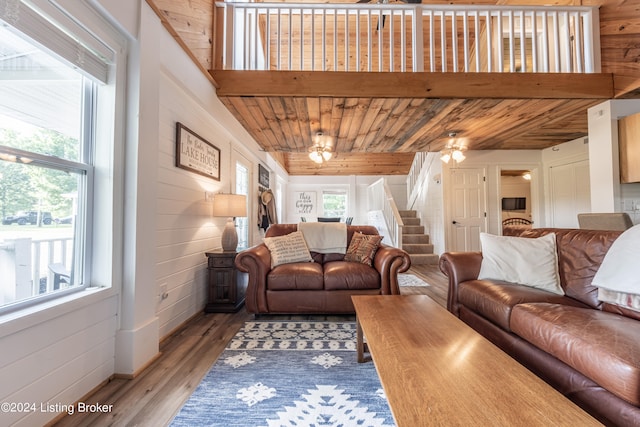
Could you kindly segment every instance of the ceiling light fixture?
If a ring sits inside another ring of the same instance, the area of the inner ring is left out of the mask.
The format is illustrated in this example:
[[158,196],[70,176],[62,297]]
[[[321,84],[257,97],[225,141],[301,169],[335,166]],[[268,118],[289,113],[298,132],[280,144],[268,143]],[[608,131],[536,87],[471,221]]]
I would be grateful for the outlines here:
[[525,172],[522,176],[523,179],[528,180],[528,181],[532,179],[531,173],[529,172]]
[[331,137],[325,135],[321,132],[319,132],[314,135],[313,140],[314,144],[309,150],[309,157],[314,163],[320,164],[331,159],[333,155],[332,146],[332,141]]
[[448,163],[452,159],[457,163],[464,161],[466,157],[463,152],[465,148],[456,138],[457,132],[450,132],[448,135],[450,139],[449,139],[445,148],[441,152],[441,159],[444,163]]

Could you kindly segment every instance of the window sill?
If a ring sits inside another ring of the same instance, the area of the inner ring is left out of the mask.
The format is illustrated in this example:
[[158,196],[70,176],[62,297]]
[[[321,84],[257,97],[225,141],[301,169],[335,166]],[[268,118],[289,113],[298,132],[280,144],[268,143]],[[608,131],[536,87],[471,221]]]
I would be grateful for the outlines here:
[[102,287],[88,287],[85,290],[28,307],[12,312],[0,315],[0,339],[6,336],[13,334],[68,313],[98,302],[117,294],[112,288]]

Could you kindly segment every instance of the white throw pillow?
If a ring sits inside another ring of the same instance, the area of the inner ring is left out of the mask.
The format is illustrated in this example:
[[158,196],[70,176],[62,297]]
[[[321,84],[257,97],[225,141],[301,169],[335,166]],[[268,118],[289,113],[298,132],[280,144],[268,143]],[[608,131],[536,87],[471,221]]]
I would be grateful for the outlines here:
[[598,298],[602,301],[612,303],[636,310],[640,310],[637,297],[640,293],[640,224],[625,231],[612,243],[592,281],[592,285],[599,287]]
[[600,301],[615,305],[639,312],[640,312],[640,295],[636,294],[613,291],[607,289],[599,286],[598,291],[598,298]]
[[486,279],[501,280],[541,289],[564,296],[564,291],[560,285],[556,247],[556,237],[554,232],[537,238],[531,238],[504,236],[498,236],[480,232],[480,238],[483,258],[478,279]]
[[300,262],[309,262],[313,261],[306,243],[302,234],[299,230],[286,235],[266,238],[262,239],[270,252],[271,258],[271,269],[282,264]]

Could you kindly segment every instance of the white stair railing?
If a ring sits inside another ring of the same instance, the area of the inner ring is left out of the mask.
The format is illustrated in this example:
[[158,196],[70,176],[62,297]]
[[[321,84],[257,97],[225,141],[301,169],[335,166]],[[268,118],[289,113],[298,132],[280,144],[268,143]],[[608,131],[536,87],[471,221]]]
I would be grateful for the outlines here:
[[424,163],[426,162],[428,153],[426,152],[419,152],[415,154],[415,155],[409,172],[407,176],[407,193],[408,207],[413,206],[412,198],[413,193],[414,195],[414,189],[418,186],[422,171]]
[[[375,222],[382,220],[384,228],[383,234],[386,234],[389,240],[389,244],[395,247],[402,248],[402,237],[404,224],[392,194],[384,178],[381,178],[368,187],[369,206],[370,218],[374,223],[372,225],[378,226],[380,231],[380,224]],[[382,216],[382,218],[378,218],[378,214]]]
[[216,67],[239,70],[281,70],[391,72],[564,72],[591,73],[600,71],[599,42],[599,17],[597,8],[578,6],[507,6],[392,4],[237,3],[228,1],[215,3],[217,13],[224,13],[216,33],[216,55],[221,61]]

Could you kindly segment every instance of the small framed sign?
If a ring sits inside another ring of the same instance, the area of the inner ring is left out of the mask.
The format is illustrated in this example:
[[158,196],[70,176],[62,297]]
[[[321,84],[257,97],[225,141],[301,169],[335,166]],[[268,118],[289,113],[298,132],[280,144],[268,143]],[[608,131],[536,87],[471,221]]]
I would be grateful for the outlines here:
[[304,191],[302,192],[293,192],[293,208],[295,213],[299,215],[304,214],[316,214],[316,192],[312,191]]
[[185,126],[178,122],[176,126],[176,166],[190,171],[220,181],[220,150],[216,147]]
[[259,170],[259,184],[264,187],[269,188],[270,175],[268,170],[263,166],[260,164],[258,164]]

